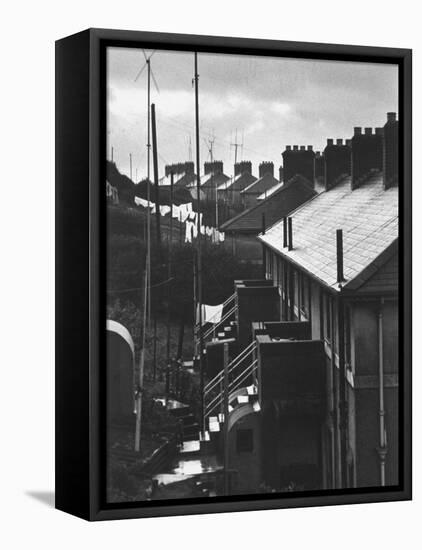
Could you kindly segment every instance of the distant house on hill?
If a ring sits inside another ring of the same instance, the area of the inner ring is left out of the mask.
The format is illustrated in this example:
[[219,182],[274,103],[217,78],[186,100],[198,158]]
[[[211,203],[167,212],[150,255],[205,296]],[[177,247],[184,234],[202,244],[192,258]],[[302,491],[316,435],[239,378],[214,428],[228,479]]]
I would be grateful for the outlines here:
[[124,203],[128,204],[133,205],[134,201],[135,191],[135,186],[133,181],[128,177],[120,173],[115,163],[107,160],[106,175],[106,179],[110,186],[116,189],[118,194],[119,199],[119,203]]
[[118,193],[117,189],[111,185],[107,180],[106,183],[106,193],[107,201],[112,204],[115,205],[119,204],[119,200]]
[[271,162],[262,162],[259,166],[259,179],[248,186],[240,192],[242,203],[245,208],[249,208],[255,205],[257,200],[258,196],[280,183],[274,176],[274,164]]
[[[188,189],[174,186],[173,191],[173,204],[178,205],[184,203],[192,202],[192,197]],[[159,197],[161,205],[171,205],[171,192],[170,185],[159,185]],[[144,179],[135,186],[135,196],[145,199],[148,199],[148,180]],[[149,182],[150,201],[155,202],[155,188],[153,183]]]
[[252,175],[252,163],[249,161],[241,161],[243,162],[236,163],[234,167],[235,171],[235,175],[233,179],[228,180],[220,185],[217,190],[219,200],[221,200],[234,207],[242,207],[242,202],[240,193],[247,187],[256,181],[256,177]]
[[182,162],[170,164],[165,166],[165,176],[159,180],[160,185],[166,185],[170,186],[171,182],[171,174],[173,174],[173,181],[175,187],[186,187],[196,181],[196,175],[194,169],[194,163],[191,161],[185,161],[187,162]]
[[[204,173],[201,177],[200,182],[201,190],[203,193],[202,198],[207,201],[215,202],[218,187],[224,184],[231,179],[223,172],[223,161],[204,162]],[[196,189],[197,183],[196,180],[187,186],[191,189]]]
[[233,252],[241,259],[260,263],[262,259],[262,247],[256,236],[262,231],[264,222],[266,227],[271,226],[308,200],[316,194],[309,182],[302,175],[298,174],[266,199],[258,202],[257,204],[222,224],[221,229],[226,233],[227,241],[232,243]]

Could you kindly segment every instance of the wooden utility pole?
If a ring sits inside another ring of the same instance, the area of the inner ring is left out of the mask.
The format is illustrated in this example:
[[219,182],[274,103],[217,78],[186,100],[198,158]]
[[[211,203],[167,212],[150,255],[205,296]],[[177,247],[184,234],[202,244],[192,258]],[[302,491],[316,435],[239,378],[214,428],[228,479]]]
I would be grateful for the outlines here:
[[148,203],[147,212],[147,264],[148,286],[147,302],[148,320],[148,325],[150,328],[151,318],[151,292],[150,288],[151,274],[151,216],[150,212],[151,190],[150,156],[151,146],[151,104],[150,100],[151,96],[151,73],[150,60],[146,59],[147,69],[147,199]]
[[114,149],[112,145],[111,150],[111,161],[114,162]]
[[132,178],[132,153],[129,154],[130,166],[130,180],[133,181]]
[[229,469],[229,424],[228,420],[229,416],[229,375],[228,371],[229,357],[228,359],[229,351],[228,343],[225,342],[223,351],[224,357],[223,361],[224,365],[224,376],[223,399],[223,415],[224,421],[223,425],[224,441],[224,491],[225,495],[230,495],[230,487],[229,478],[230,474]]
[[156,220],[156,238],[159,249],[161,245],[161,237],[160,214],[160,202],[159,189],[158,166],[158,159],[157,140],[156,121],[155,108],[155,104],[151,104],[151,109],[152,138],[153,154],[153,164],[154,176],[155,198]]
[[167,358],[166,381],[166,399],[168,399],[169,387],[168,381],[170,376],[171,366],[171,310],[170,303],[171,305],[172,273],[172,252],[173,230],[173,195],[174,175],[171,171],[170,178],[170,204],[171,208],[170,223],[170,236],[168,250],[168,271],[167,276],[168,280],[167,289]]
[[201,410],[201,424],[203,434],[205,430],[204,421],[204,376],[203,353],[204,341],[203,343],[202,316],[202,260],[201,243],[202,239],[201,232],[201,216],[200,193],[200,150],[199,127],[199,85],[198,62],[198,55],[196,51],[194,55],[195,83],[195,112],[196,134],[196,161],[197,183],[197,233],[197,290],[199,345],[199,358],[200,380]]
[[147,271],[145,268],[144,273],[144,288],[143,305],[142,340],[142,345],[140,353],[140,359],[138,381],[136,391],[136,416],[135,439],[135,451],[139,452],[141,449],[141,438],[142,416],[142,401],[143,383],[145,360],[146,336],[147,307],[148,291],[148,286]]

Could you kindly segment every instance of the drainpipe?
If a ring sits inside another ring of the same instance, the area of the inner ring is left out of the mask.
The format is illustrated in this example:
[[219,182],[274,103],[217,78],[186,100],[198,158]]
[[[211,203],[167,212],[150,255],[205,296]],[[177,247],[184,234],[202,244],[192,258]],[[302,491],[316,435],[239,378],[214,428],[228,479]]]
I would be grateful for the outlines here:
[[[346,386],[347,380],[346,375],[346,371],[344,341],[344,303],[339,295],[337,301],[338,331],[338,345],[339,367],[339,399],[340,433],[340,449],[341,471],[341,488],[347,488],[347,424],[348,418],[347,407]],[[334,352],[334,345],[333,347],[333,354]]]
[[[344,319],[344,302],[341,295],[342,287],[342,283],[345,281],[343,263],[344,263],[343,252],[343,230],[339,228],[336,233],[337,263],[337,282],[339,285],[339,291],[337,299],[338,335],[339,378],[339,397],[340,443],[341,479],[341,488],[347,488],[347,435],[348,415],[346,390],[347,378],[345,358],[345,351],[344,330],[345,326]],[[334,343],[334,332],[331,337]],[[332,354],[334,351],[334,345],[332,345]]]
[[[262,245],[262,264],[263,274],[263,278],[266,279],[266,262],[267,258],[266,253],[266,249],[264,243]],[[266,227],[265,217],[265,213],[263,213],[262,216],[262,234],[265,235]]]
[[383,345],[383,310],[384,300],[383,297],[380,301],[380,306],[378,312],[378,363],[379,385],[379,446],[378,450],[380,465],[380,478],[381,486],[385,486],[385,467],[387,451],[387,447],[385,423],[384,392],[384,368]]

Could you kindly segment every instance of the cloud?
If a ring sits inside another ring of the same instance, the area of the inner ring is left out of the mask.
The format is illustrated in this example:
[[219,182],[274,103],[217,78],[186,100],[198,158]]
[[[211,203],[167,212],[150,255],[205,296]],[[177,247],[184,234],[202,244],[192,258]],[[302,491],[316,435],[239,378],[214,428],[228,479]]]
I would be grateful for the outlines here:
[[[234,150],[231,146],[237,129],[239,142],[244,135],[244,155],[256,164],[263,160],[272,160],[278,164],[281,159],[280,154],[286,144],[312,144],[316,150],[324,148],[327,138],[346,138],[351,136],[354,126],[381,126],[384,122],[386,112],[398,110],[398,68],[392,65],[226,55],[220,54],[199,54],[199,100],[201,135],[201,161],[206,160],[209,154],[204,141],[212,134],[216,137],[214,153],[232,169]],[[157,51],[152,60],[152,67],[161,91],[159,95],[152,86],[152,100],[156,105],[161,171],[164,159],[174,162],[188,158],[190,135],[194,152],[195,99],[192,85],[193,69],[193,54],[189,53]],[[146,91],[146,71],[135,84],[134,77],[144,62],[142,51],[138,49],[114,48],[110,52],[108,66],[109,101],[108,134],[115,153],[122,162],[121,168],[127,171],[129,152],[133,153],[140,166],[144,161],[147,104]]]
[[276,102],[272,102],[274,103],[270,103],[269,108],[272,112],[278,115],[284,116],[289,113],[290,113],[291,109],[291,105],[290,105],[286,103]]

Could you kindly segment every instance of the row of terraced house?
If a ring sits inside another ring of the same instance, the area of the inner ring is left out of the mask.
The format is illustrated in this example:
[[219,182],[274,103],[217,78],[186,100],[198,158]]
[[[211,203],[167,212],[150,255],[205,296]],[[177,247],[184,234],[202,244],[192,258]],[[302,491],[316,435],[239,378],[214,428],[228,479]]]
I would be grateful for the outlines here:
[[345,140],[328,140],[324,151],[317,155],[311,147],[287,147],[283,154],[284,182],[243,212],[222,226],[225,231],[234,230],[238,243],[248,239],[261,254],[263,274],[260,280],[234,282],[234,294],[227,300],[221,323],[206,330],[207,381],[204,392],[204,424],[209,437],[224,452],[231,493],[261,492],[265,490],[305,490],[384,486],[398,484],[399,460],[399,373],[398,356],[399,262],[398,219],[400,182],[398,177],[399,123],[394,112],[388,114],[384,128],[355,128],[353,136]]

